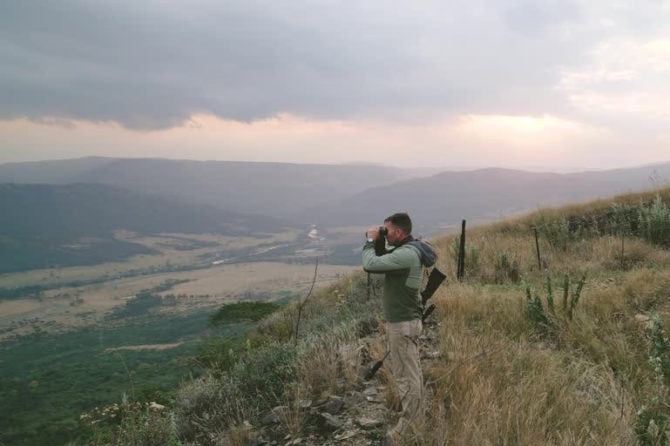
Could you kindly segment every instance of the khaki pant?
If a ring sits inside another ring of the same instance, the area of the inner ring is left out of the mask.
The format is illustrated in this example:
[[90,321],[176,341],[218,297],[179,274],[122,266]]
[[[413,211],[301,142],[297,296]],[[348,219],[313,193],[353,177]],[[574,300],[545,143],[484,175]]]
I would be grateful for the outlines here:
[[409,321],[393,323],[387,323],[386,327],[390,352],[389,356],[390,360],[391,372],[398,390],[402,405],[402,413],[397,425],[388,432],[395,434],[401,434],[404,429],[423,421],[423,378],[420,364],[418,339],[422,330],[422,323],[419,319]]

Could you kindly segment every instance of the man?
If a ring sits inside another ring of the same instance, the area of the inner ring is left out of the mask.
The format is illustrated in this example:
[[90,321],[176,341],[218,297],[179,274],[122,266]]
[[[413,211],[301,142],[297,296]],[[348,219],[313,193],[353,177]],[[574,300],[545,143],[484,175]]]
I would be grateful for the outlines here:
[[434,265],[437,255],[429,244],[411,237],[412,223],[408,213],[396,213],[387,218],[383,223],[387,231],[386,241],[393,249],[384,253],[375,252],[375,242],[381,241],[379,227],[371,227],[366,234],[367,240],[363,248],[362,261],[364,270],[371,273],[384,273],[383,311],[385,317],[392,376],[400,393],[402,408],[401,416],[397,424],[387,432],[387,444],[397,444],[397,439],[406,428],[421,422],[423,417],[423,379],[419,359],[418,339],[422,329],[422,308],[419,290],[422,274],[422,268]]

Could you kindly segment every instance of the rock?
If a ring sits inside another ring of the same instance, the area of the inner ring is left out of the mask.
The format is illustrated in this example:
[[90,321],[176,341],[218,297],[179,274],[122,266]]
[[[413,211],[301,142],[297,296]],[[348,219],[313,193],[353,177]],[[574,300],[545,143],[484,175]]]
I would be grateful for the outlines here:
[[298,404],[300,409],[307,409],[311,407],[312,403],[312,401],[310,400],[300,400]]
[[334,436],[335,439],[340,441],[348,439],[353,437],[358,434],[358,431],[349,430],[342,433]]
[[649,321],[650,319],[650,317],[646,315],[642,314],[636,314],[634,317],[634,319],[638,322],[644,323]]
[[357,422],[362,428],[366,429],[370,429],[381,426],[384,422],[380,419],[363,416],[357,420]]
[[442,354],[438,351],[434,351],[430,352],[424,352],[422,355],[422,359],[438,359],[442,357]]
[[162,405],[155,402],[151,402],[149,405],[149,409],[151,410],[158,411],[165,409],[165,406]]
[[271,411],[262,418],[261,423],[264,425],[276,424],[280,422],[282,415],[288,410],[288,406],[276,406],[275,408],[271,409]]
[[332,415],[338,414],[344,409],[345,405],[344,401],[341,397],[335,396],[330,396],[327,402],[323,404],[320,408],[322,412],[326,412]]
[[646,329],[650,329],[652,328],[654,323],[653,322],[650,317],[644,314],[636,314],[634,317],[635,321],[643,325]]
[[368,387],[370,388],[366,388],[363,392],[363,395],[367,396],[371,396],[379,394],[378,393],[377,389],[374,387]]
[[325,426],[325,427],[329,428],[333,430],[341,428],[343,426],[343,422],[337,417],[326,412],[324,412],[320,414],[320,415],[322,419]]

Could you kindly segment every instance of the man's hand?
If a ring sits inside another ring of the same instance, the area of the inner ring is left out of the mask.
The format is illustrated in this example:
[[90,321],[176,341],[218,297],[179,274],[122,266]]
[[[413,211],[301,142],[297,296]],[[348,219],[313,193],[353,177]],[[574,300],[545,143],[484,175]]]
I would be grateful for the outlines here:
[[366,237],[375,241],[379,238],[379,228],[378,226],[374,226],[369,228],[366,233]]

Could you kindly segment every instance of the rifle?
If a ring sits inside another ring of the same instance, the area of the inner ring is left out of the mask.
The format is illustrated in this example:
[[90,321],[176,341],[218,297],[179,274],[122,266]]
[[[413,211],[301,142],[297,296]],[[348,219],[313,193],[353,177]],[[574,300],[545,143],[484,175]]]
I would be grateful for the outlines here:
[[364,377],[365,380],[369,380],[372,379],[377,372],[382,366],[385,360],[388,356],[390,354],[390,350],[388,350],[382,359],[374,364],[372,368],[369,369],[366,373]]
[[439,270],[435,267],[431,272],[429,276],[428,281],[425,288],[421,293],[422,299],[422,304],[424,307],[427,302],[433,295],[446,278],[446,275]]

